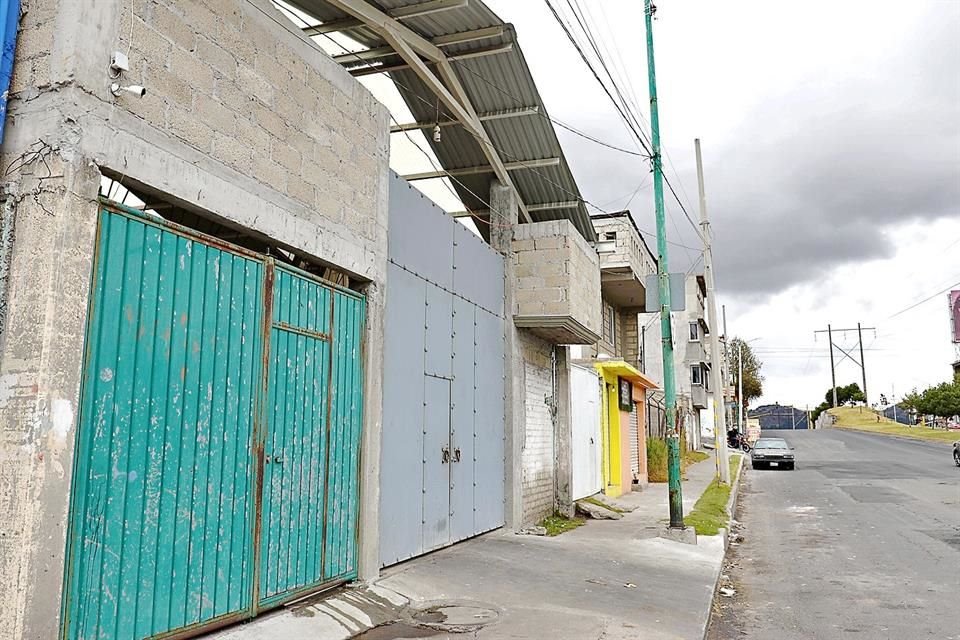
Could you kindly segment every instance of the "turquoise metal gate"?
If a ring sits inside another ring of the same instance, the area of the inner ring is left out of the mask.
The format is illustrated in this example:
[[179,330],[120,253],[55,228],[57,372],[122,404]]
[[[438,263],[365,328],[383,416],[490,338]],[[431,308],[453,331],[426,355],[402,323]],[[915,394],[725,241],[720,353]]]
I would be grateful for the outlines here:
[[277,267],[273,294],[267,432],[263,447],[263,507],[261,517],[262,540],[258,606],[265,607],[297,591],[336,579],[350,579],[356,577],[355,548],[358,498],[358,472],[362,377],[360,367],[359,338],[363,320],[363,300],[353,295],[330,288],[290,270]]
[[262,256],[129,211],[106,208],[101,212],[92,288],[68,538],[63,616],[64,639],[127,639],[185,635],[247,617],[300,594],[355,578],[359,441],[362,411],[361,342],[364,298],[279,266]]

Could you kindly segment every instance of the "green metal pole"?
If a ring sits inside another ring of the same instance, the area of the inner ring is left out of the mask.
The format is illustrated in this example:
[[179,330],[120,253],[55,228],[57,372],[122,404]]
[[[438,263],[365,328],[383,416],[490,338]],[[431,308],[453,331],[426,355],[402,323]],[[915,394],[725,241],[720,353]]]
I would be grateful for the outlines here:
[[679,430],[676,415],[676,396],[671,314],[671,302],[668,266],[668,254],[663,189],[663,178],[660,140],[652,27],[652,10],[651,0],[645,0],[645,16],[649,91],[653,174],[658,254],[658,270],[664,385],[667,426],[669,502],[670,528],[684,528],[682,500]]

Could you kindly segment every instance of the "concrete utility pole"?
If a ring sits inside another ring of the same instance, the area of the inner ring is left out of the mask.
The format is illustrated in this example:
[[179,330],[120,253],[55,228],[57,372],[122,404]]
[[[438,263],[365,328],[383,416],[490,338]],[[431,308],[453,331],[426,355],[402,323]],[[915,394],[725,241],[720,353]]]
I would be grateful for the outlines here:
[[738,397],[738,426],[741,434],[745,434],[745,430],[743,408],[744,403],[743,396],[743,383],[742,340],[739,340],[737,344],[738,348],[738,384],[739,388]]
[[671,314],[671,304],[668,267],[668,255],[664,204],[662,160],[660,150],[660,139],[652,26],[653,7],[650,0],[644,0],[650,111],[653,179],[657,236],[659,292],[665,404],[666,408],[668,459],[670,529],[684,529],[681,481],[679,431],[676,420],[676,397]]
[[712,260],[711,233],[707,213],[700,140],[696,139],[695,144],[700,206],[700,223],[704,249],[704,266],[710,323],[711,377],[714,393],[714,417],[715,447],[719,477],[722,482],[730,484],[730,475],[726,436],[725,410],[723,404],[723,385],[719,344],[720,320],[718,316],[715,295],[715,283]]

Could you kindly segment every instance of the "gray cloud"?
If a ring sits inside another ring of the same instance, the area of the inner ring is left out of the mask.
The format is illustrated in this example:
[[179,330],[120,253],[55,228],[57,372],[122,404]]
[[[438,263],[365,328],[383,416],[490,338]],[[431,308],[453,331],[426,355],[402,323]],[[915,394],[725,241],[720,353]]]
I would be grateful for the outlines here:
[[[905,222],[960,216],[960,39],[960,11],[948,6],[926,25],[924,32],[897,44],[897,50],[878,49],[874,62],[866,68],[849,68],[846,83],[830,86],[801,81],[793,92],[766,99],[736,126],[726,145],[706,148],[706,168],[708,199],[716,242],[715,253],[719,286],[727,293],[758,299],[797,284],[813,282],[841,264],[891,256],[896,245],[885,232]],[[563,142],[585,195],[600,205],[632,191],[644,173],[640,162],[626,156],[618,163],[590,161],[600,152],[588,142],[564,136]],[[650,178],[630,208],[642,229],[654,229]],[[688,187],[691,206],[696,207],[696,179],[691,158],[674,156],[681,181]],[[693,231],[674,206],[680,241],[692,246],[698,243]],[[672,246],[671,269],[684,269],[690,263],[686,251]],[[608,136],[624,139],[617,123],[606,123]],[[677,240],[676,226],[668,224],[668,235]]]

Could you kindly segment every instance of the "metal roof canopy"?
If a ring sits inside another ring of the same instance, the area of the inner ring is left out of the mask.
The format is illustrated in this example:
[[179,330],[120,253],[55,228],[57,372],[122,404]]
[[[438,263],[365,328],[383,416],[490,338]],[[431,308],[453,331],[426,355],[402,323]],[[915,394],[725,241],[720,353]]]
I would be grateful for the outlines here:
[[[391,130],[433,129],[440,110],[441,143],[425,135],[444,171],[457,177],[451,183],[467,209],[480,215],[489,214],[488,198],[491,183],[495,178],[513,187],[520,202],[520,220],[533,222],[569,219],[587,241],[596,241],[595,230],[517,40],[513,25],[505,23],[480,0],[377,0],[286,0],[290,4],[317,19],[322,24],[304,29],[307,36],[340,31],[371,50],[334,58],[356,75],[388,72],[416,121]],[[453,119],[459,126],[448,126]]]

